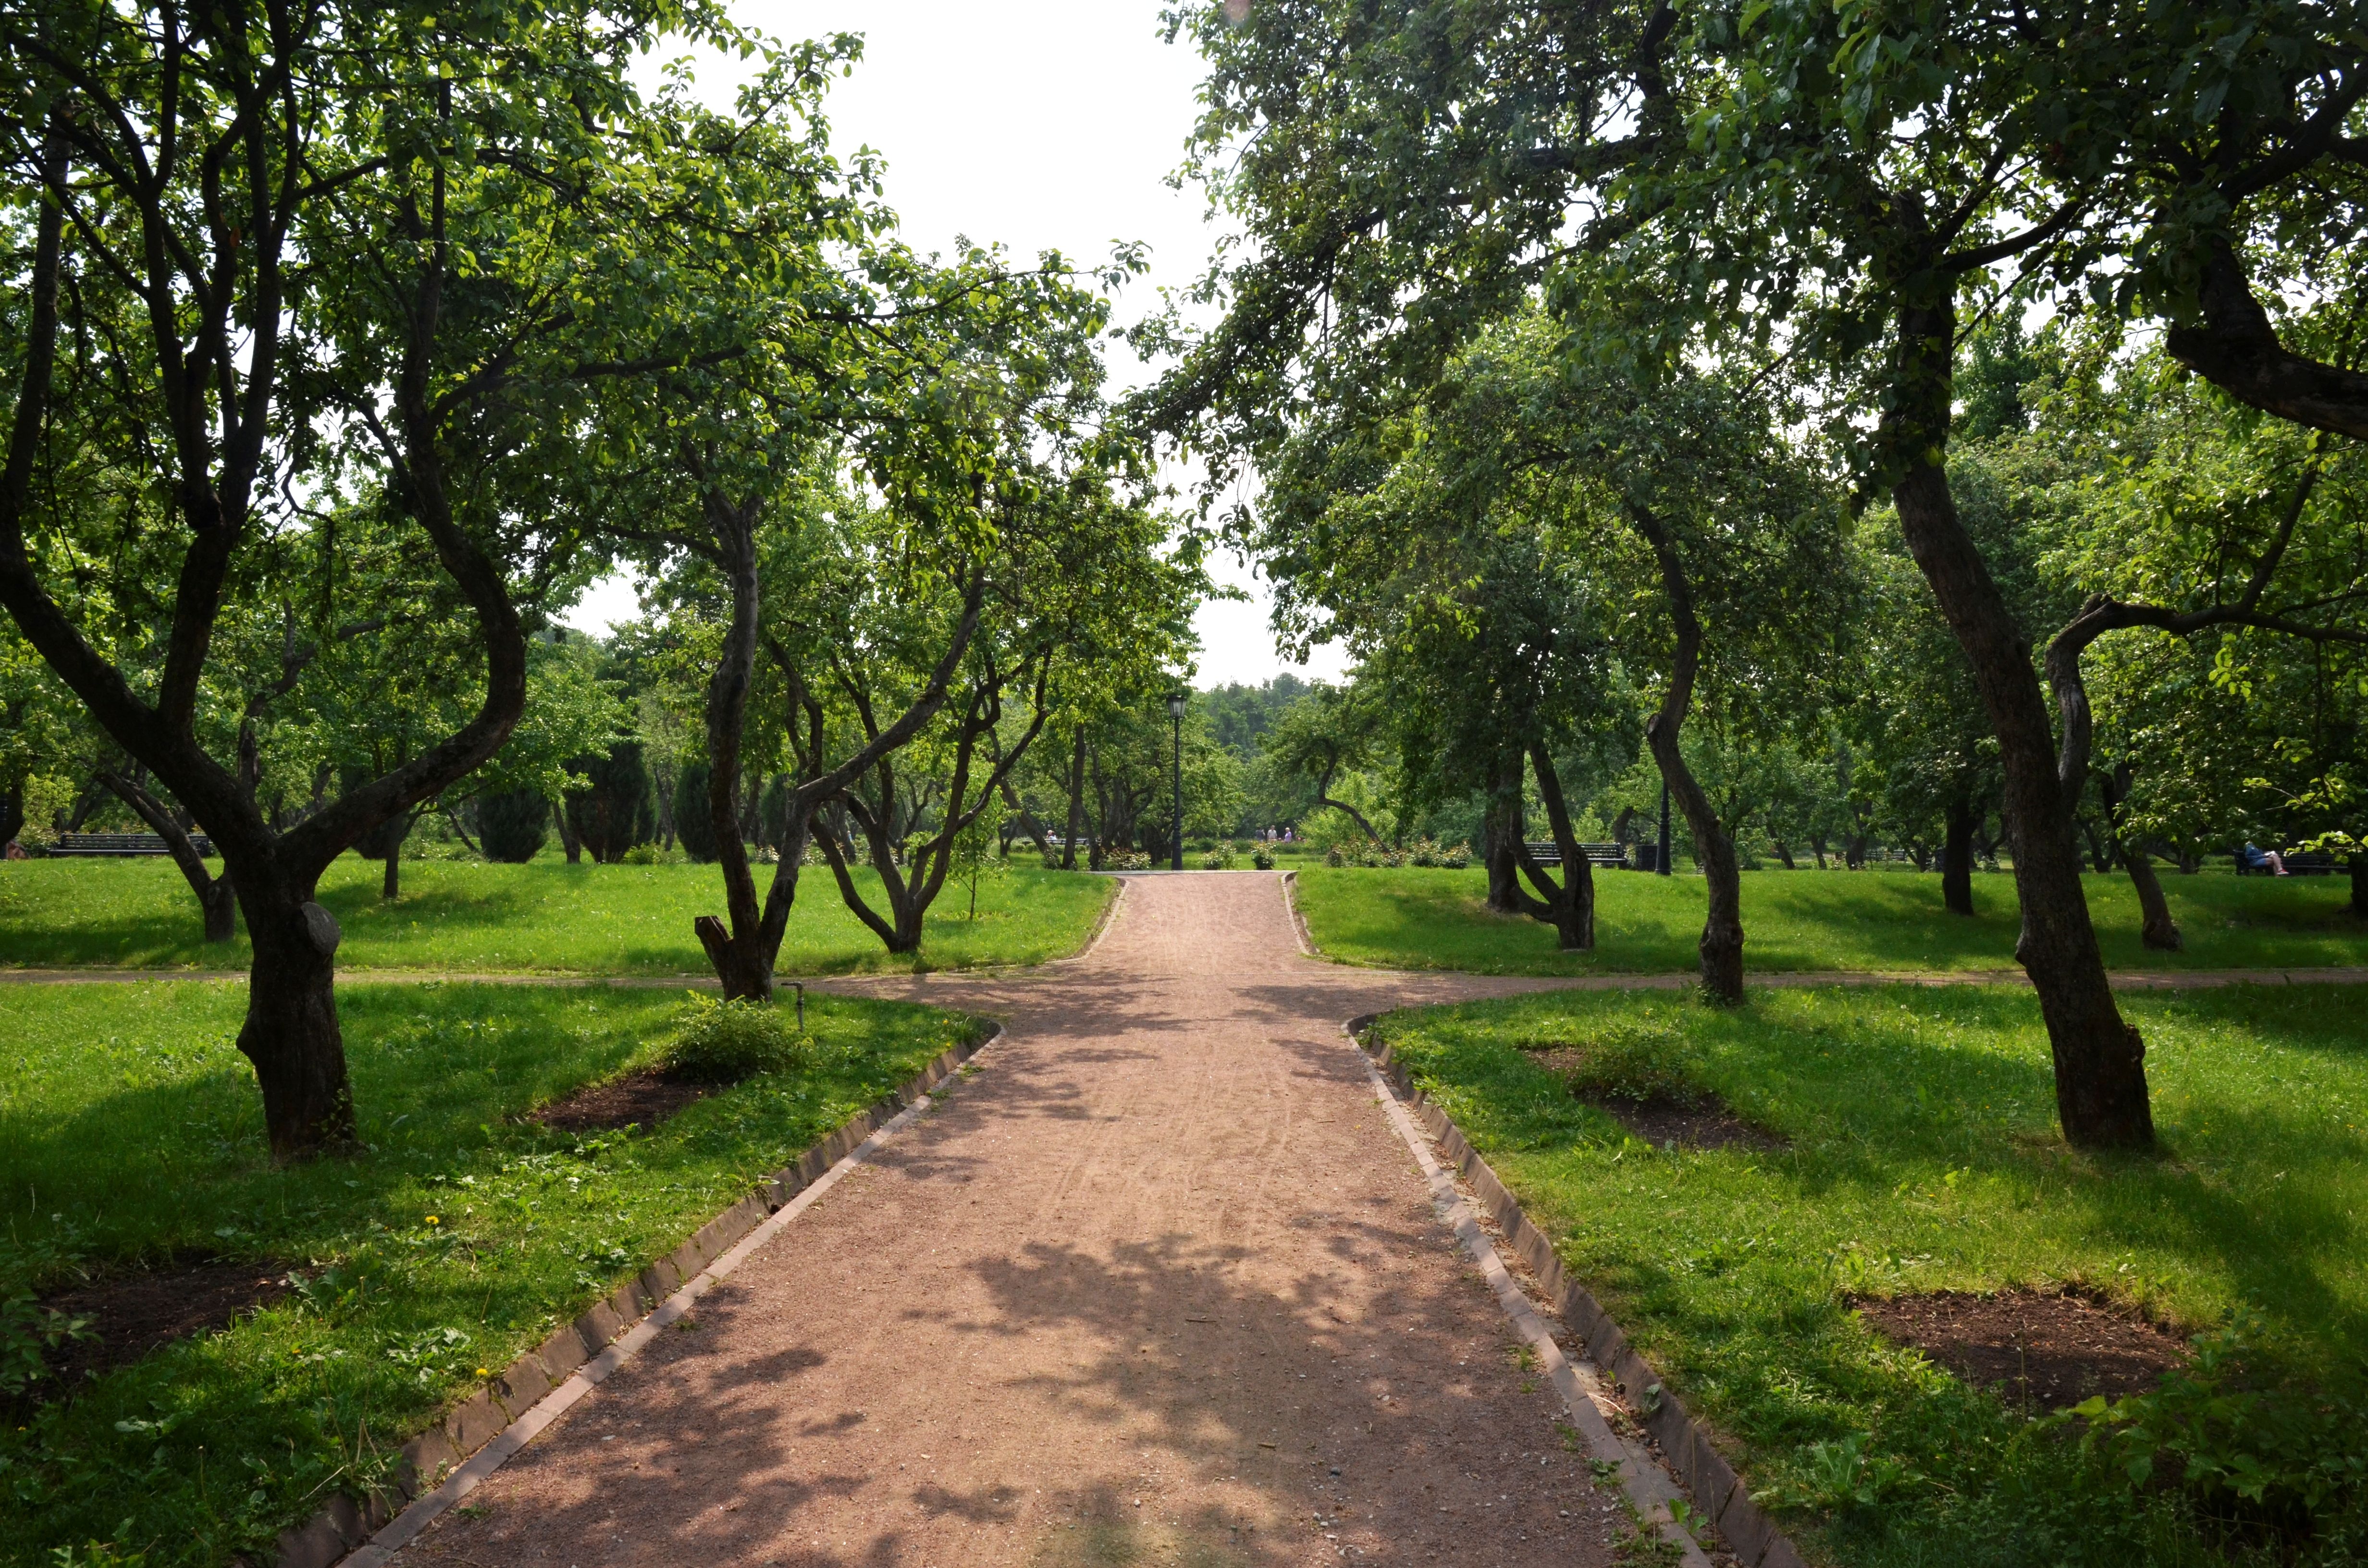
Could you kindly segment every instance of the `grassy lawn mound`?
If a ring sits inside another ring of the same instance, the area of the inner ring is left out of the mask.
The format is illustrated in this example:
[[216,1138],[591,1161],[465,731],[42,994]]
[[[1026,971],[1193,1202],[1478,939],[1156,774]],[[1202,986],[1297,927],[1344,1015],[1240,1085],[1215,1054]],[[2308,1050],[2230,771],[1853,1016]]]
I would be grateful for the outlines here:
[[[1486,908],[1486,870],[1314,869],[1299,872],[1296,900],[1318,951],[1339,961],[1384,967],[1540,975],[1689,972],[1698,969],[1706,884],[1700,876],[1598,872],[1597,949],[1561,952],[1552,926]],[[1746,972],[2012,971],[2021,916],[2010,876],[1976,876],[1974,916],[1953,915],[1943,908],[1939,877],[1900,869],[1855,872],[1768,869],[1742,874]],[[2187,941],[2181,953],[2151,952],[2140,942],[2140,915],[2126,875],[2089,875],[2083,882],[2107,963],[2123,970],[2271,969],[2368,964],[2368,922],[2348,913],[2349,885],[2340,879],[2273,879],[2213,871],[2163,879],[2170,906]]]
[[[2092,1156],[2066,1147],[2055,1131],[2047,1040],[2032,997],[2004,989],[1897,987],[1765,991],[1732,1012],[1664,994],[1562,993],[1386,1015],[1372,1026],[1424,1092],[1455,1120],[1583,1282],[1689,1408],[1711,1423],[1740,1474],[1814,1561],[1868,1568],[2358,1563],[2368,1556],[2368,1041],[2356,1026],[2368,989],[2250,987],[2126,998],[2145,1039],[2161,1150],[2152,1156]],[[1782,1144],[1645,1137],[1626,1118],[1656,1099],[1704,1107],[1711,1097]]]
[[[278,1533],[310,1517],[327,1495],[373,1487],[406,1439],[487,1385],[499,1370],[746,1195],[752,1187],[986,1026],[930,1008],[825,996],[807,999],[809,1035],[795,1067],[717,1085],[663,1117],[643,1104],[621,1130],[551,1124],[587,1085],[616,1089],[656,1070],[686,1012],[679,992],[428,983],[342,985],[339,998],[365,1153],[283,1169],[271,1166],[252,1073],[233,1048],[245,998],[239,983],[162,981],[137,984],[0,986],[0,1371],[37,1369],[0,1431],[0,1562],[46,1563],[63,1559],[219,1567],[241,1553],[268,1562]],[[52,1310],[97,1336],[49,1343]]]

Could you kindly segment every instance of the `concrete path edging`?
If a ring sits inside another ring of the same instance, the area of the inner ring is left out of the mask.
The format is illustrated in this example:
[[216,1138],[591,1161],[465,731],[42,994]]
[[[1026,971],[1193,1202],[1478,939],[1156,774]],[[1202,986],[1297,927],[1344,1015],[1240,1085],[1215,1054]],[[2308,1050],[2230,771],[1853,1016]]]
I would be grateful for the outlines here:
[[796,1162],[758,1180],[752,1194],[713,1218],[680,1246],[510,1364],[484,1389],[401,1450],[391,1489],[359,1501],[341,1494],[303,1526],[281,1534],[273,1568],[381,1568],[406,1544],[661,1332],[688,1313],[694,1302],[927,1109],[929,1091],[1006,1032],[997,1022],[975,1042],[949,1048],[909,1081],[806,1150]]
[[[1797,1551],[1757,1504],[1702,1423],[1691,1415],[1587,1289],[1568,1278],[1552,1244],[1448,1116],[1420,1092],[1385,1042],[1375,1051],[1362,1038],[1370,1016],[1345,1025],[1392,1119],[1431,1185],[1434,1203],[1487,1278],[1517,1331],[1539,1357],[1594,1458],[1616,1465],[1621,1485],[1638,1513],[1682,1552],[1686,1568],[1708,1568],[1708,1559],[1668,1506],[1681,1483],[1693,1513],[1705,1521],[1746,1568],[1805,1568]],[[1584,1343],[1587,1358],[1575,1366],[1556,1344],[1416,1125],[1417,1119],[1445,1153],[1542,1287],[1562,1323]],[[1667,1472],[1644,1448],[1619,1436],[1605,1416],[1627,1416],[1601,1387],[1606,1378],[1634,1404],[1669,1467]]]

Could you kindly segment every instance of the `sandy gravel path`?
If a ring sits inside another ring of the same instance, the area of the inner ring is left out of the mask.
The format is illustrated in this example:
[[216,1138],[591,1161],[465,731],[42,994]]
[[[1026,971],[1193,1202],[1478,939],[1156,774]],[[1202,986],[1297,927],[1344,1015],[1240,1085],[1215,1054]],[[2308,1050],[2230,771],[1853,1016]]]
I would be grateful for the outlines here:
[[843,987],[994,1012],[1009,1027],[945,1100],[701,1301],[691,1329],[663,1334],[396,1559],[406,1564],[1606,1564],[1619,1509],[1561,1441],[1552,1391],[1520,1364],[1500,1307],[1440,1223],[1339,1022],[1387,1006],[1531,990],[1547,983],[1343,970],[1302,956],[1275,877],[1215,874],[1131,880],[1115,923],[1087,957],[1005,979],[881,978]]

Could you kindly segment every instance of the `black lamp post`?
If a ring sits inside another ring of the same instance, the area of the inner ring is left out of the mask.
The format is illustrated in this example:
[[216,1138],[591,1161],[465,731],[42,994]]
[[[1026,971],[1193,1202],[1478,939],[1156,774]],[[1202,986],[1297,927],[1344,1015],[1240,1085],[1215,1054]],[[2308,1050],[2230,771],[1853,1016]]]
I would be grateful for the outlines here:
[[1173,772],[1174,829],[1172,869],[1180,871],[1183,868],[1183,820],[1180,762],[1180,725],[1188,705],[1189,696],[1179,688],[1167,698],[1167,706],[1171,718],[1174,740]]

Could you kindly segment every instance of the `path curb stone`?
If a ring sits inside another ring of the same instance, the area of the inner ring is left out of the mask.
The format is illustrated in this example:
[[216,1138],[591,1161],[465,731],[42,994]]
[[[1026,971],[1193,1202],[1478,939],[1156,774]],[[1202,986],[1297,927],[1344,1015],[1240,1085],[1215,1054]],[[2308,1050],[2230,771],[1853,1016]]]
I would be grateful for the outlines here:
[[1364,1031],[1372,1018],[1353,1019],[1348,1029],[1405,1107],[1440,1145],[1542,1288],[1564,1324],[1585,1343],[1587,1358],[1611,1379],[1636,1411],[1698,1510],[1746,1568],[1804,1568],[1798,1551],[1748,1494],[1748,1489],[1716,1446],[1709,1427],[1691,1414],[1587,1289],[1567,1276],[1548,1237],[1531,1221],[1486,1162],[1474,1150],[1453,1120],[1423,1095],[1386,1042],[1368,1045]]
[[[590,1364],[603,1363],[595,1382],[623,1359],[616,1346],[682,1287],[850,1155],[869,1139],[1004,1032],[998,1023],[974,1042],[951,1047],[918,1074],[806,1150],[794,1164],[757,1181],[755,1191],[712,1219],[688,1240],[516,1360],[432,1428],[403,1447],[385,1487],[362,1500],[339,1494],[304,1525],[282,1533],[270,1561],[274,1568],[329,1568],[354,1554],[381,1562],[392,1551],[369,1544],[406,1506],[434,1492],[452,1472],[527,1423],[529,1413]],[[522,1446],[531,1432],[515,1438],[511,1450]]]

